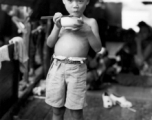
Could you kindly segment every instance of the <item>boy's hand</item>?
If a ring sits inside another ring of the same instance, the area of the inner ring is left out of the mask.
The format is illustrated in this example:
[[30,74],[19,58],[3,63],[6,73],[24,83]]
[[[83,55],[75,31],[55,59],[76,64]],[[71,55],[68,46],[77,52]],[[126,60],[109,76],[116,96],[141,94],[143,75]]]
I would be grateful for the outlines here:
[[[83,25],[84,22],[83,21],[78,19],[75,24],[74,23],[71,27],[71,29],[75,30],[79,30]],[[73,19],[75,19],[74,17]]]
[[54,23],[55,23],[58,28],[61,28],[61,25],[60,20],[63,15],[61,13],[57,12],[57,14],[56,12],[53,18]]
[[92,30],[90,26],[88,24],[84,23],[80,29],[81,31],[86,33],[89,34],[90,34],[91,31],[92,33]]

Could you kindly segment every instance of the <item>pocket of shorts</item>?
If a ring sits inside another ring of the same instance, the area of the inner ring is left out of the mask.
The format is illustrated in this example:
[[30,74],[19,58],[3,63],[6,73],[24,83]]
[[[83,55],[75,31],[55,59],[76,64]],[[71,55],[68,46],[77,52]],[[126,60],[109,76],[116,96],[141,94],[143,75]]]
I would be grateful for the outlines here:
[[80,67],[76,64],[71,64],[70,69],[71,70],[75,70],[79,68]]
[[54,64],[54,61],[53,61],[49,69],[49,72],[51,70]]
[[79,69],[83,71],[85,71],[86,70],[87,72],[87,68],[86,64],[79,64]]
[[48,78],[50,76],[54,63],[54,61],[53,61],[48,71],[47,76]]

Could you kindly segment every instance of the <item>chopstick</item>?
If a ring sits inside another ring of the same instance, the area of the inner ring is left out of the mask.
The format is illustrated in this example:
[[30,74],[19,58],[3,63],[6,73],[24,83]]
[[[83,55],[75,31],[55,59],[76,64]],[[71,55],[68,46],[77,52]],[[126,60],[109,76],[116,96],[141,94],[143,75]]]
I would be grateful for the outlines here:
[[41,19],[52,19],[54,17],[52,16],[42,16]]
[[[52,16],[42,16],[41,19],[52,19],[54,17]],[[71,15],[64,15],[61,17],[74,17]]]

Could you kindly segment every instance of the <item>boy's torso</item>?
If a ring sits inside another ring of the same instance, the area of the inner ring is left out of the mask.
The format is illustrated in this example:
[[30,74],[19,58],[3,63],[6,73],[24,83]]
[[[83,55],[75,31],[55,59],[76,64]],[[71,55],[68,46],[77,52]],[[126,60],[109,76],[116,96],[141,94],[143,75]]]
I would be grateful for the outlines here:
[[77,31],[69,30],[62,30],[61,35],[55,46],[55,53],[56,55],[60,55],[70,57],[68,56],[73,57],[86,57],[88,53],[89,47],[89,45],[87,37],[85,34],[78,30]]
[[55,53],[56,55],[60,55],[68,57],[87,57],[87,56],[89,49],[90,46],[88,41],[88,37],[85,32],[86,31],[81,31],[81,29],[79,30],[71,30],[62,28],[60,34],[60,36],[55,46]]

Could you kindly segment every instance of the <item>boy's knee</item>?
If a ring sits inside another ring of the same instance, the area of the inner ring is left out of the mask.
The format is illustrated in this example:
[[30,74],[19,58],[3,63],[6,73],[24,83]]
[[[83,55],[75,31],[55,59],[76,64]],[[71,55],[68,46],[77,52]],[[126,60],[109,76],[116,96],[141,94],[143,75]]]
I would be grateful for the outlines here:
[[71,110],[71,115],[74,120],[83,120],[83,110]]
[[53,114],[55,114],[57,116],[62,116],[63,115],[65,111],[65,107],[61,107],[63,108],[52,108],[53,110]]

